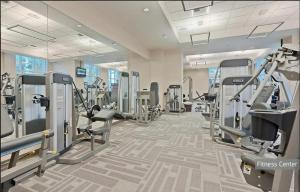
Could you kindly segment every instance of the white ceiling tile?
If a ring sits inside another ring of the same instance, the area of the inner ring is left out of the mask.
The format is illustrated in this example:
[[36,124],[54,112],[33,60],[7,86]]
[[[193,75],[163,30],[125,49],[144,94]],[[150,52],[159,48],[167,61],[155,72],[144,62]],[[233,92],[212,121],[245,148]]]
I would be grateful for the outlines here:
[[243,16],[239,17],[234,17],[229,19],[227,24],[229,25],[236,24],[243,24],[247,21],[248,17],[246,16]]
[[230,12],[221,12],[223,13],[210,14],[209,17],[209,21],[222,20],[220,19],[224,20],[228,19],[230,15]]
[[[115,49],[109,47],[104,44],[86,36],[80,37],[78,36],[78,32],[68,27],[56,22],[30,10],[25,8],[18,4],[14,8],[7,9],[3,12],[1,8],[1,37],[24,43],[28,45],[26,49],[30,50],[44,54],[47,49],[49,49],[51,53],[62,53],[72,55],[84,55],[79,53],[78,54],[78,49],[89,48],[94,48],[98,49],[103,52],[115,51]],[[7,30],[6,28],[17,24],[32,29],[41,33],[47,34],[56,38],[56,42],[47,42],[39,40],[33,37],[26,36],[12,31]],[[32,47],[29,45],[34,45],[38,47]]]
[[258,4],[260,4],[260,2],[258,1],[235,1],[233,6],[234,10],[236,8],[240,8],[245,7],[254,6]]
[[299,1],[278,1],[277,4],[278,4],[278,8],[284,8],[295,7],[299,9],[299,4],[300,6]]
[[172,22],[173,21],[177,21],[185,19],[192,17],[193,17],[192,12],[188,11],[184,12],[185,11],[183,11],[179,12],[171,13]]
[[232,9],[234,2],[235,1],[226,1],[225,3],[225,1],[222,3],[216,4],[210,7],[209,8],[209,14],[217,13],[222,12],[230,11]]
[[230,17],[236,17],[247,16],[251,15],[251,14],[255,8],[255,6],[251,6],[253,7],[246,7],[237,9],[233,9],[230,13]]
[[168,3],[164,2],[166,5],[166,7],[170,13],[176,12],[183,11],[183,7],[181,1],[176,1]]
[[231,33],[226,30],[217,30],[219,31],[215,31],[211,32],[210,37],[211,39],[215,39],[225,37],[223,36],[228,36],[229,33]]

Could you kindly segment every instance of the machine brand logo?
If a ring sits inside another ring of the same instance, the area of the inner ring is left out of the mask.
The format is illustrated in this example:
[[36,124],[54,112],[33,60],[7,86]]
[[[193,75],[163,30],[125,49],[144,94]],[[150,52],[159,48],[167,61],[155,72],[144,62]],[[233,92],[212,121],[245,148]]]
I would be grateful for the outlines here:
[[243,83],[244,81],[244,79],[233,79],[233,81],[231,82],[236,83]]

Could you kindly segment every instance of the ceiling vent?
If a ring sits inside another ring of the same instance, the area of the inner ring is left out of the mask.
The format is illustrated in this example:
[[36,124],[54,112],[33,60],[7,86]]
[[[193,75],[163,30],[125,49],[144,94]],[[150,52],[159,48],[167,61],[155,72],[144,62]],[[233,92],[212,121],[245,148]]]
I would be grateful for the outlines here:
[[210,32],[206,33],[204,33],[192,34],[190,36],[191,42],[193,46],[195,46],[203,44],[208,44],[210,39]]
[[285,22],[281,22],[277,23],[274,23],[261,25],[257,25],[251,32],[248,36],[247,38],[260,38],[265,37],[269,35],[283,24]]
[[183,10],[185,11],[189,11],[193,10],[195,12],[199,12],[204,11],[205,13],[206,9],[203,9],[211,6],[213,6],[213,1],[182,1],[184,0],[180,1],[182,2]]

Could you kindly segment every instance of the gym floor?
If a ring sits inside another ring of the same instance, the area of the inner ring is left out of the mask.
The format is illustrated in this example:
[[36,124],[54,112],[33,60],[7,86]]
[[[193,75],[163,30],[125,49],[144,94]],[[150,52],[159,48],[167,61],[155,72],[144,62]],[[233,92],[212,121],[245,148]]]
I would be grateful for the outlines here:
[[224,146],[211,141],[208,130],[201,127],[205,120],[200,117],[200,113],[184,113],[182,114],[163,115],[157,120],[152,122],[147,125],[139,124],[129,121],[122,122],[117,124],[112,127],[111,140],[111,146],[96,155],[85,162],[77,165],[66,165],[58,164],[48,169],[43,177],[39,177],[35,176],[11,188],[10,192],[52,192],[128,192],[222,192],[259,192],[260,190],[247,184],[240,170],[240,155],[243,151],[240,149]]

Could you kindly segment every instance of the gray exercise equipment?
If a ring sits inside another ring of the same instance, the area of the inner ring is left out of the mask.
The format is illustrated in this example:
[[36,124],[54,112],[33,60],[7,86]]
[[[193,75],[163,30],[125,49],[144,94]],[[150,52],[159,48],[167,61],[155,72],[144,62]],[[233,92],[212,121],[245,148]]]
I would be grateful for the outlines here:
[[161,115],[160,111],[159,98],[159,87],[157,82],[151,82],[150,87],[150,91],[146,89],[137,92],[137,98],[138,112],[136,116],[136,119],[138,122],[147,123],[157,118]]
[[[265,79],[272,76],[275,71],[279,72],[285,76],[288,80],[297,82],[296,84],[291,106],[285,109],[277,110],[256,110],[250,111],[252,118],[252,133],[253,137],[266,141],[259,152],[255,154],[243,154],[241,157],[241,169],[247,182],[252,185],[260,188],[264,191],[281,192],[290,190],[292,177],[294,176],[294,191],[299,191],[299,186],[296,181],[299,181],[299,170],[296,169],[292,170],[281,169],[269,170],[258,170],[256,166],[257,161],[265,159],[273,154],[273,159],[282,160],[288,160],[299,159],[299,108],[299,51],[292,50],[284,47],[269,55],[267,61],[255,75],[253,78],[256,78],[264,69],[267,73]],[[252,106],[254,102],[265,85],[266,85],[267,81],[262,81],[259,86],[256,92],[248,103],[249,106]],[[272,143],[274,143],[276,136],[279,131],[281,134],[279,147],[276,149],[272,148]]]
[[[16,130],[16,137],[18,137],[43,131],[46,129],[46,115],[45,108],[36,102],[38,97],[46,95],[45,86],[45,76],[41,75],[20,75],[16,77],[15,86],[15,91],[16,103],[15,112],[16,116],[15,120]],[[21,134],[19,131],[19,127],[21,127]]]
[[[37,174],[35,175],[41,176],[43,175],[47,161],[48,143],[49,138],[54,135],[53,131],[46,131],[35,133],[3,142],[1,142],[1,159],[5,156],[10,155],[10,159],[6,168],[3,164],[5,162],[1,162],[1,191],[6,192],[14,185],[22,180],[28,176],[25,175]],[[6,110],[1,105],[1,138],[7,137],[12,134],[14,129],[12,123]],[[20,161],[20,151],[24,150],[36,145],[41,146],[37,149],[39,149],[39,154],[30,158],[25,161]]]

